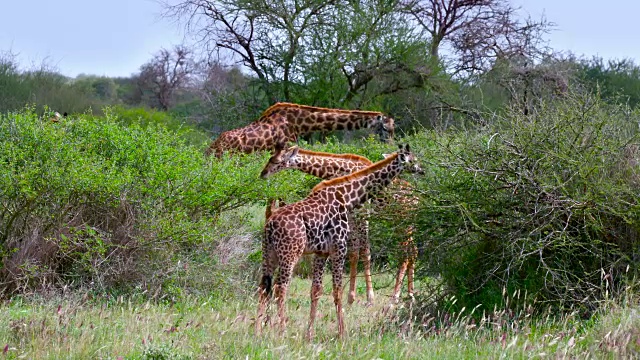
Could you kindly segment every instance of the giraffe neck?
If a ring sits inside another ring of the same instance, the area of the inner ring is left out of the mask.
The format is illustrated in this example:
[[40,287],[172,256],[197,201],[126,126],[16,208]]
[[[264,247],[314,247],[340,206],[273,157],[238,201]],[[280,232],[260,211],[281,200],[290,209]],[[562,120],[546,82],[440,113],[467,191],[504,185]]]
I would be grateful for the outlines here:
[[304,150],[300,150],[298,160],[295,164],[294,168],[311,175],[324,179],[330,179],[346,175],[370,166],[372,162],[365,158],[360,156],[349,154],[328,154],[320,153]]
[[391,182],[403,169],[403,165],[400,157],[395,153],[385,159],[355,173],[330,180],[326,180],[317,185],[313,188],[312,193],[318,192],[326,189],[326,191],[334,191],[340,195],[341,200],[346,207],[351,210],[359,206],[372,196]]
[[317,131],[350,130],[372,127],[376,123],[376,117],[383,115],[380,112],[368,111],[333,109],[286,103],[277,103],[266,110],[261,116],[261,120],[264,121],[269,117],[277,114],[286,116],[287,120],[297,135],[305,135]]

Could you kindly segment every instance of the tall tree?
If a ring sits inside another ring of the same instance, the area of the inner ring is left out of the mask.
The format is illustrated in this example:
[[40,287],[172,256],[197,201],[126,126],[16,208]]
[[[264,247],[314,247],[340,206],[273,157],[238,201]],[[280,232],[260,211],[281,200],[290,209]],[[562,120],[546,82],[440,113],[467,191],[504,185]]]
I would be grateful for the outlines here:
[[[165,15],[176,18],[186,17],[189,28],[213,55],[228,53],[254,74],[268,98],[268,102],[302,100],[310,104],[327,106],[352,105],[355,99],[367,91],[377,94],[395,92],[402,88],[422,85],[424,70],[406,63],[408,56],[426,45],[406,26],[399,13],[397,0],[338,1],[302,0],[251,1],[243,0],[185,0],[173,5],[166,4]],[[384,75],[411,74],[403,80]],[[375,79],[380,81],[375,91],[372,85]],[[357,106],[364,104],[360,97]],[[309,90],[309,85],[317,86]]]
[[[165,3],[166,16],[177,18],[187,17],[189,27],[198,39],[211,54],[227,53],[251,71],[259,80],[261,86],[272,102],[278,100],[291,101],[291,82],[295,80],[296,72],[293,68],[295,59],[300,49],[303,38],[310,28],[319,26],[318,17],[332,5],[334,1],[314,0],[289,1],[285,0],[259,0],[255,1],[239,0],[185,0],[173,5]],[[280,84],[279,89],[275,88],[274,84]]]

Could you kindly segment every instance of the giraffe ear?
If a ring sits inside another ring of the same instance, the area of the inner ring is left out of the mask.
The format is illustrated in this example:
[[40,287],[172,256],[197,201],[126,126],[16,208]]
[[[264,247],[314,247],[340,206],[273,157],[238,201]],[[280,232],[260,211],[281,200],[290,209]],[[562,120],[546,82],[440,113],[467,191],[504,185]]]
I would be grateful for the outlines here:
[[399,150],[403,150],[403,145],[402,144],[398,144],[398,146]]
[[299,147],[298,146],[294,146],[294,147],[291,153],[291,156],[297,156],[299,151]]
[[410,147],[408,143],[406,144],[405,145],[405,150],[408,152],[412,151],[410,149]]

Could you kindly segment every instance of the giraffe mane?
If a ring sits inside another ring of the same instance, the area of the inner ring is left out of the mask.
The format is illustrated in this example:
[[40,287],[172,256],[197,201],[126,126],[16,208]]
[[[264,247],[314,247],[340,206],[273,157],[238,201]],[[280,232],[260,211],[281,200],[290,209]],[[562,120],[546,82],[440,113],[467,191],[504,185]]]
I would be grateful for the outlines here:
[[352,181],[358,178],[363,177],[372,173],[382,168],[390,163],[397,158],[398,154],[397,152],[390,155],[386,158],[371,165],[365,168],[347,175],[329,180],[325,180],[321,182],[314,187],[311,192],[315,192],[331,186],[333,186]]
[[375,111],[352,110],[344,109],[338,109],[319,107],[283,102],[279,102],[267,108],[261,115],[260,119],[266,118],[281,109],[293,108],[297,108],[305,110],[314,111],[329,111],[338,113],[353,114],[360,114],[364,115],[371,114],[369,115],[381,114],[381,112]]
[[323,157],[341,159],[358,161],[370,165],[374,163],[365,157],[354,154],[338,154],[308,150],[299,148],[298,152],[300,154]]

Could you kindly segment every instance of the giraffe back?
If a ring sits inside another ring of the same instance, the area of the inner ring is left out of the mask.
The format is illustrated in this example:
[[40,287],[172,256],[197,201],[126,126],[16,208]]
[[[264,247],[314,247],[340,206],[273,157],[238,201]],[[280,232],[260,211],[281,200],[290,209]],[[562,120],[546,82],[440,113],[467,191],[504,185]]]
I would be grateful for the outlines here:
[[300,136],[308,134],[317,131],[350,130],[354,130],[364,128],[373,128],[375,132],[383,141],[387,141],[393,138],[395,127],[394,119],[376,111],[369,111],[327,108],[288,103],[276,103],[263,112],[263,113],[258,121],[268,122],[271,117],[276,116],[285,116],[293,132]]
[[336,154],[306,150],[294,146],[287,149],[282,144],[277,147],[275,152],[265,166],[261,173],[261,178],[266,178],[280,171],[287,169],[296,169],[325,180],[349,174],[362,169],[372,164],[372,162],[366,158],[355,154]]
[[213,154],[219,158],[226,151],[232,152],[251,153],[258,151],[270,150],[275,148],[277,144],[291,140],[295,137],[291,134],[286,118],[282,117],[273,117],[267,122],[254,122],[244,127],[223,132],[205,151],[206,156]]

